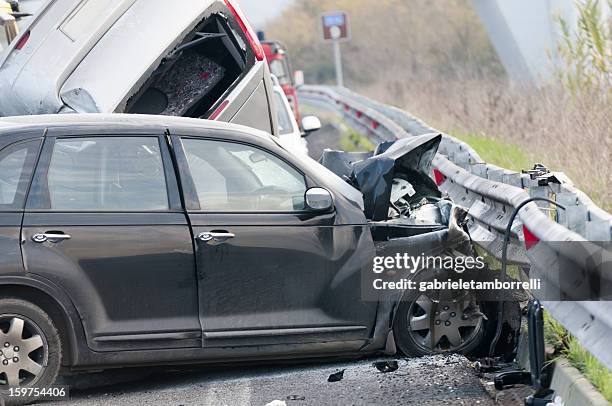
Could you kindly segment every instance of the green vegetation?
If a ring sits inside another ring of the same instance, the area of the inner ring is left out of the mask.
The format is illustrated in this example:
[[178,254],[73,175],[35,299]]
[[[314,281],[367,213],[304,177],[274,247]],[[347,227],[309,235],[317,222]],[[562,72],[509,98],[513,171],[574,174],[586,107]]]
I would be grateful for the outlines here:
[[582,372],[585,376],[599,391],[608,401],[612,402],[612,372],[603,365],[579,343],[577,339],[567,332],[564,327],[547,313],[545,313],[545,331],[546,343],[553,347],[557,356],[567,358],[573,366]]
[[362,134],[355,131],[350,128],[341,139],[340,144],[342,150],[349,152],[372,151],[376,148],[367,137]]
[[484,161],[501,167],[519,172],[524,169],[530,169],[533,165],[533,160],[517,145],[509,141],[488,137],[483,135],[469,134],[461,134],[453,133],[452,135],[470,145],[481,157]]
[[[612,25],[609,18],[604,17],[604,13],[599,0],[586,0],[577,3],[578,9],[578,23],[576,29],[572,29],[567,21],[562,18],[558,19],[562,34],[562,40],[558,46],[558,54],[565,66],[558,71],[558,76],[568,91],[574,96],[581,93],[597,92],[608,97],[612,95]],[[612,0],[608,0],[608,9],[612,11]]]

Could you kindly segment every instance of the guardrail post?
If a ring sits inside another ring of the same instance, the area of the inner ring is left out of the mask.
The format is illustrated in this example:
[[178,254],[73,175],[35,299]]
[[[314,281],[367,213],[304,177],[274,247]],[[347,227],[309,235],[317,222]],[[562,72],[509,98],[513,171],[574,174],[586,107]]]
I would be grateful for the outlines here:
[[576,196],[571,193],[559,193],[556,197],[558,202],[566,207],[566,210],[557,212],[557,221],[571,230],[583,236],[586,231],[586,222],[588,214],[586,208],[582,205],[580,205]]

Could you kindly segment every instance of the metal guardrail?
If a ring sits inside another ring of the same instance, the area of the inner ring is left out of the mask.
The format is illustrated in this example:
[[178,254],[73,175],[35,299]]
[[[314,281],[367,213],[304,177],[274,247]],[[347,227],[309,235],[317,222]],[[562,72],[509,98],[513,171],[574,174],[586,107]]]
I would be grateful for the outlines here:
[[[559,292],[559,300],[564,299],[566,294],[588,293],[595,291],[612,301],[612,275],[608,272],[602,272],[601,263],[610,263],[610,252],[595,242],[608,242],[612,240],[612,215],[598,207],[563,174],[538,171],[519,173],[485,163],[469,145],[445,133],[438,154],[434,160],[434,175],[442,191],[446,193],[458,204],[469,210],[469,229],[474,242],[497,259],[501,259],[504,232],[514,209],[531,197],[546,197],[564,206],[566,210],[557,210],[547,203],[528,203],[513,224],[508,253],[508,261],[529,269],[529,276],[544,279]],[[400,109],[379,103],[344,88],[321,86],[303,86],[298,90],[301,98],[322,108],[340,113],[349,125],[376,141],[392,140],[417,135],[440,132]],[[608,368],[612,369],[612,353],[608,348],[608,341],[612,334],[612,302],[599,301],[548,301],[543,303],[553,317],[563,324],[581,343]]]

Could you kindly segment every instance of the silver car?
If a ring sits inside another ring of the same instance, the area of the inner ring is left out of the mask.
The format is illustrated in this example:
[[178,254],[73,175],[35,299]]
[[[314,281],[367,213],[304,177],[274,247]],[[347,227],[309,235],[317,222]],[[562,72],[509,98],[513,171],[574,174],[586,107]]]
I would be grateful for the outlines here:
[[277,116],[279,132],[279,143],[287,150],[295,154],[308,155],[308,144],[305,138],[312,133],[318,131],[322,126],[321,122],[317,116],[307,116],[303,117],[301,126],[296,120],[292,110],[291,105],[276,76],[272,74],[272,78],[274,85],[275,107]]
[[44,5],[18,39],[0,55],[0,116],[66,113],[138,113],[213,119],[246,125],[274,134],[278,133],[273,106],[273,87],[263,51],[254,32],[234,0],[213,0],[168,2],[159,0],[51,0]]

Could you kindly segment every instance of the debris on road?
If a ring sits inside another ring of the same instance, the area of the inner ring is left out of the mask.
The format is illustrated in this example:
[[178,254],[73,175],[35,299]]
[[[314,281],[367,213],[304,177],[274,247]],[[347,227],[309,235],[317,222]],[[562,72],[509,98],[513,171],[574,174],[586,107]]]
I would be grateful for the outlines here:
[[281,400],[275,400],[273,401],[268,403],[264,406],[287,406],[286,402]]
[[345,369],[342,370],[332,374],[328,377],[328,382],[336,382],[341,381],[344,377],[344,375]]
[[395,361],[384,361],[374,362],[373,365],[377,370],[383,373],[393,372],[397,370],[399,366],[398,362],[394,360]]
[[289,395],[291,396],[287,396],[287,400],[297,401],[300,400],[304,400],[306,399],[305,396],[295,395]]
[[[374,363],[394,360],[385,357],[322,363],[258,366],[247,366],[239,368],[206,368],[172,369],[178,373],[168,373],[163,368],[152,374],[143,375],[141,380],[82,390],[70,390],[70,400],[47,403],[44,406],[96,406],[108,403],[109,399],[105,394],[112,393],[112,406],[151,405],[164,405],[207,406],[244,404],[265,405],[274,400],[279,400],[290,406],[329,404],[332,398],[334,404],[344,405],[367,406],[377,404],[417,404],[423,406],[473,405],[494,406],[496,401],[484,390],[471,362],[461,355],[436,355],[417,358],[397,358],[399,369],[392,373],[381,373],[372,367]],[[335,375],[344,370],[342,384],[327,385],[321,384],[333,371]],[[523,404],[515,401],[518,397],[509,397],[511,390],[503,391],[504,399],[513,401],[499,404],[511,406]]]

